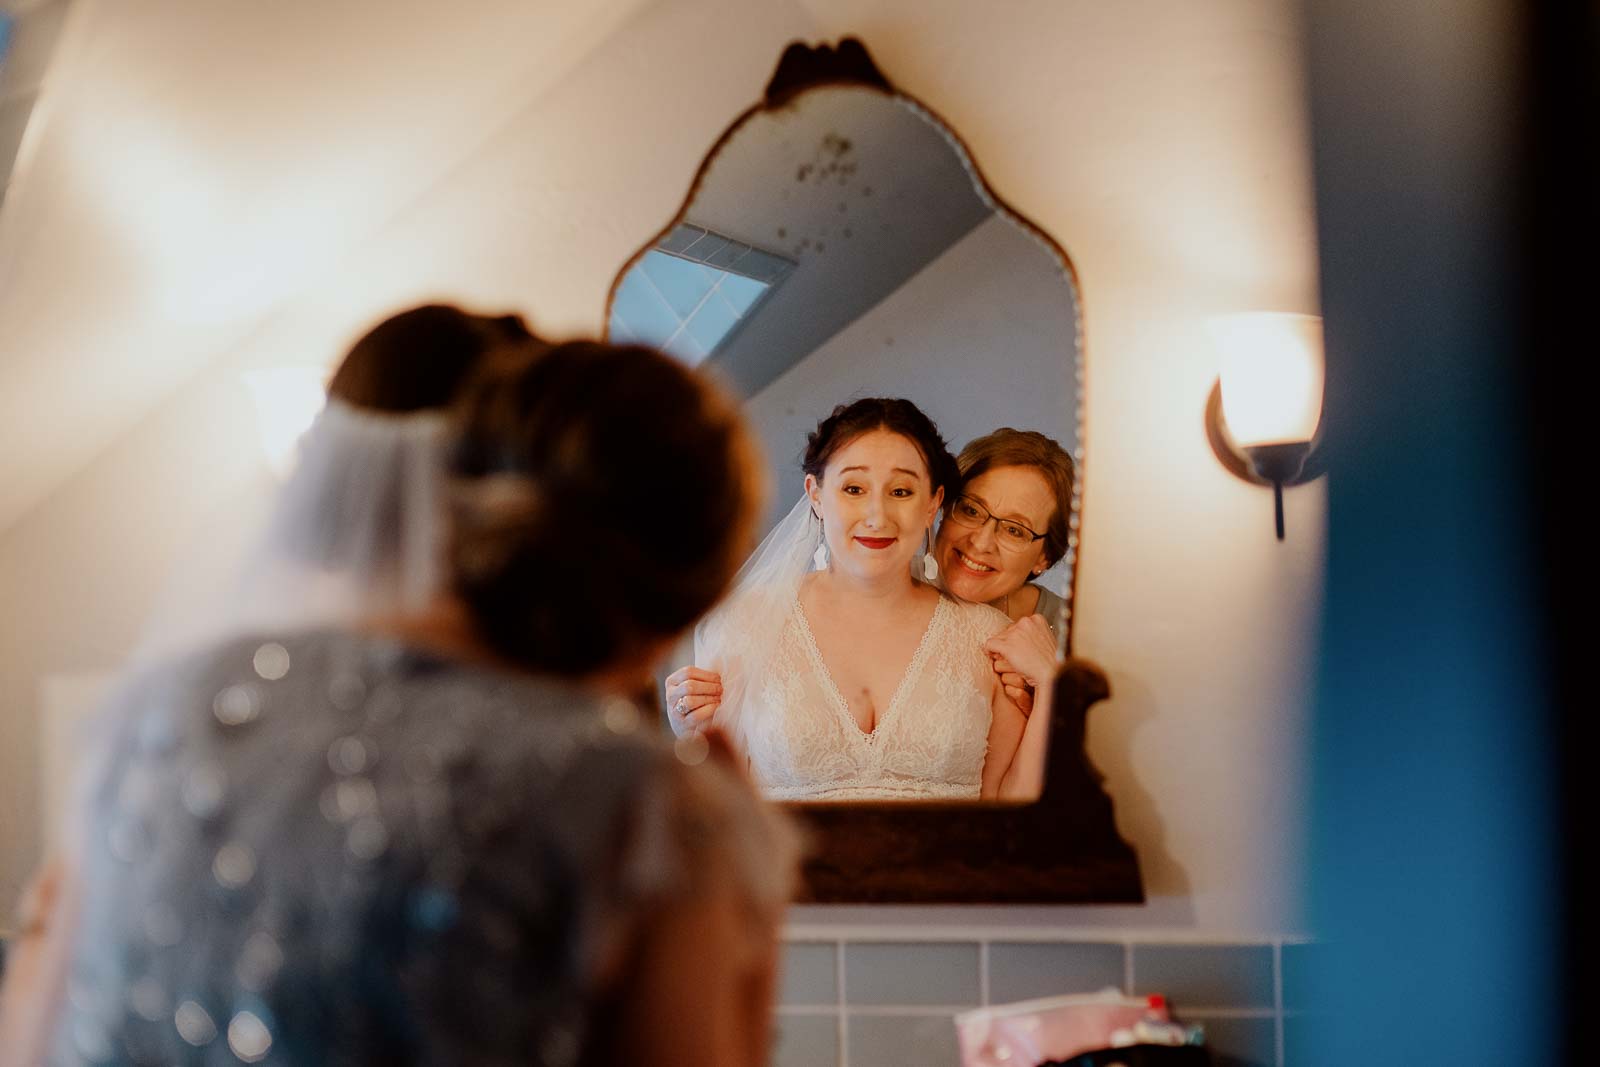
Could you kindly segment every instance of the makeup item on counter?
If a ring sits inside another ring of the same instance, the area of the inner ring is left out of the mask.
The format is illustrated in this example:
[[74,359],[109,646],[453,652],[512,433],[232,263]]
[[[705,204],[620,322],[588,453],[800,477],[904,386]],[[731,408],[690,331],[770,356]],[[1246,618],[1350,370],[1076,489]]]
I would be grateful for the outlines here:
[[1063,996],[988,1007],[958,1015],[955,1020],[963,1067],[1208,1067],[1210,1061],[1200,1026],[1184,1027],[1172,1019],[1165,996],[1127,997],[1112,987],[1099,993]]
[[1190,1030],[1171,1020],[1166,998],[1160,994],[1152,994],[1148,996],[1145,1013],[1130,1027],[1119,1029],[1110,1035],[1109,1045],[1118,1048],[1136,1045],[1180,1046],[1197,1043],[1190,1040]]
[[1131,1028],[1142,1019],[1150,1007],[1146,998],[1130,998],[1113,988],[1098,993],[1061,996],[987,1007],[955,1016],[963,1067],[1032,1067],[1049,1062],[1065,1061],[1082,1053],[1106,1048],[1114,1031]]

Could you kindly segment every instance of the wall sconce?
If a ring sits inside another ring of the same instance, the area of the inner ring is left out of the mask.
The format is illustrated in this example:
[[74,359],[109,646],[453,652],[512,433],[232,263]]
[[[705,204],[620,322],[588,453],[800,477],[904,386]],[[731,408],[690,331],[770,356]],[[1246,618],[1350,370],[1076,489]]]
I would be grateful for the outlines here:
[[1208,399],[1205,418],[1208,441],[1223,466],[1243,480],[1273,487],[1277,539],[1284,540],[1282,488],[1308,482],[1323,473],[1317,457],[1324,376],[1321,318],[1317,316],[1270,312],[1254,312],[1215,317],[1207,325],[1221,356],[1221,374]]
[[255,411],[258,436],[264,459],[278,480],[284,480],[294,465],[298,443],[324,405],[326,370],[313,367],[278,367],[245,372],[240,376],[249,390]]

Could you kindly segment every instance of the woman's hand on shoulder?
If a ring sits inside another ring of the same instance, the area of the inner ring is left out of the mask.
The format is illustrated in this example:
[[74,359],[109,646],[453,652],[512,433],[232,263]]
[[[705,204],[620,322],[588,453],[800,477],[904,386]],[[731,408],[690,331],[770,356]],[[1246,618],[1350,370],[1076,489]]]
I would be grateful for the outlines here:
[[665,700],[670,724],[675,734],[681,736],[704,729],[710,722],[720,704],[722,696],[722,679],[717,672],[690,665],[679,668],[667,676],[665,684]]
[[1025,715],[1030,715],[1034,700],[1034,692],[1054,676],[1057,664],[1055,639],[1042,615],[1034,614],[1016,621],[987,641],[984,647],[1007,695]]

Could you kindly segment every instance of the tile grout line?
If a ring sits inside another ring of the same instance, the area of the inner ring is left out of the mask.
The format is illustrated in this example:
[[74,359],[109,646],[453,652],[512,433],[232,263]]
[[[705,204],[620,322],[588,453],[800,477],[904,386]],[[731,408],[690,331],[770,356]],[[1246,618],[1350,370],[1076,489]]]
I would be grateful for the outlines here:
[[1008,924],[930,922],[910,927],[902,923],[874,923],[835,921],[788,921],[784,926],[782,937],[787,941],[833,941],[915,944],[929,942],[975,942],[986,939],[997,942],[1124,944],[1170,947],[1245,947],[1268,948],[1276,941],[1299,944],[1309,939],[1295,933],[1266,935],[1250,933],[1204,932],[1150,928],[1099,928],[1057,923],[1025,925]]
[[[910,1004],[904,1005],[880,1004],[852,1006],[845,1009],[847,1017],[860,1018],[948,1018],[975,1010],[980,1006],[969,1002],[953,1004]],[[1258,1013],[1258,1017],[1270,1017],[1263,1013]],[[793,1014],[803,1014],[797,1011]]]
[[1275,940],[1273,944],[1274,1012],[1275,1052],[1277,1067],[1285,1067],[1285,1040],[1282,951],[1282,940]]
[[845,952],[845,941],[839,940],[834,943],[836,980],[838,999],[838,1009],[836,1022],[837,1060],[838,1067],[849,1067],[849,1052],[847,1036],[847,1021],[846,1008],[847,1002]]
[[[867,1018],[886,1017],[928,1017],[951,1016],[971,1011],[980,1006],[969,1002],[942,1004],[874,1004],[846,1006],[841,1011],[844,1016]],[[1198,1006],[1186,1009],[1184,1014],[1219,1019],[1249,1019],[1271,1021],[1275,1016],[1271,1008],[1235,1008]],[[779,1009],[779,1014],[799,1017],[804,1016],[818,1017],[838,1013],[841,1009],[827,1005],[798,1005]]]

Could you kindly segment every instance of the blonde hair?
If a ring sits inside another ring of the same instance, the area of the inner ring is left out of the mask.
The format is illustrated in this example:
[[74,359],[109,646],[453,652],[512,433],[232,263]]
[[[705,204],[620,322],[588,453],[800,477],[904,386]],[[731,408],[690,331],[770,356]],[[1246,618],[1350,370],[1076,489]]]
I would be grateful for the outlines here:
[[[1071,456],[1056,440],[1036,431],[1025,431],[1002,427],[970,441],[956,458],[964,483],[992,469],[1004,467],[1026,467],[1036,469],[1052,488],[1056,504],[1045,530],[1044,555],[1046,567],[1052,565],[1064,555],[1068,546],[1069,523],[1075,480],[1075,465]],[[946,510],[953,506],[957,496],[947,496]]]

